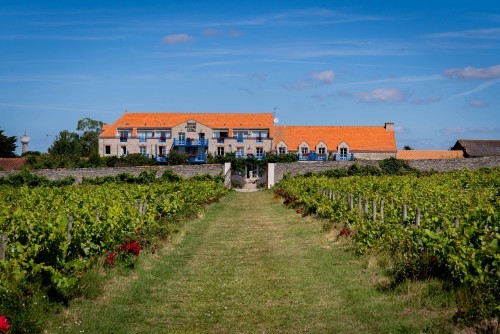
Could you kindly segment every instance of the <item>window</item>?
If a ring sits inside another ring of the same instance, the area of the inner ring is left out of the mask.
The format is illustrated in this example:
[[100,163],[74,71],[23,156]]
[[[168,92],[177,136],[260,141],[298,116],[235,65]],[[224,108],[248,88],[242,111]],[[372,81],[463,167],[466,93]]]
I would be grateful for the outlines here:
[[146,155],[146,146],[140,146],[139,149],[140,150],[140,154],[145,155]]
[[282,146],[278,148],[278,154],[281,155],[288,153],[286,151],[286,147]]
[[308,147],[301,147],[301,154],[303,155],[307,155],[308,153]]
[[123,155],[127,155],[127,147],[125,146],[121,146],[121,154]]
[[348,152],[347,148],[343,147],[341,148],[340,149],[340,154],[343,155],[347,155],[348,153]]
[[159,149],[158,153],[159,151],[159,155],[165,155],[165,150],[166,152],[165,146],[159,146],[158,149]]
[[236,153],[236,157],[240,158],[244,157],[245,152],[244,151],[244,147],[237,147]]
[[107,155],[111,154],[111,146],[107,145],[105,147],[105,154]]
[[258,159],[262,159],[264,156],[264,151],[263,147],[257,147],[256,150],[256,156]]
[[140,142],[146,142],[147,132],[143,131],[137,133],[137,137],[138,137]]
[[224,147],[217,147],[217,155],[220,156],[224,156],[225,152],[224,151]]
[[323,155],[325,155],[326,149],[325,151],[325,147],[319,147],[318,150],[318,154]]
[[184,132],[179,132],[178,137],[179,135],[179,140],[185,140],[186,137]]
[[160,141],[165,141],[166,139],[170,139],[171,137],[171,131],[161,131],[156,133],[158,134],[156,135],[159,135]]
[[118,131],[118,135],[120,139],[120,142],[127,142],[127,138],[131,136],[131,132],[127,130],[121,130],[123,131]]
[[218,130],[220,131],[214,131],[213,134],[213,138],[227,138],[228,136],[228,131],[226,130],[222,131]]

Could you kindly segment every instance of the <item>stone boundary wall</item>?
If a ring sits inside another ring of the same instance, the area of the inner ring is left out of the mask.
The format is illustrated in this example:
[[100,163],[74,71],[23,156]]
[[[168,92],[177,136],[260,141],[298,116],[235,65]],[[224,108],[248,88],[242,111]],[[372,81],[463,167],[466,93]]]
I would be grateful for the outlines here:
[[[484,167],[500,167],[500,157],[484,157],[482,158],[445,159],[437,160],[409,160],[408,162],[410,166],[423,171],[428,171],[432,170],[439,171],[446,171],[459,170],[465,168],[472,170]],[[309,172],[322,172],[332,169],[347,168],[355,163],[361,166],[374,166],[378,167],[378,161],[374,160],[361,160],[357,161],[338,161],[316,162],[275,163],[275,175],[274,182],[276,183],[280,181],[285,173],[291,173],[291,175],[302,174]]]
[[[119,174],[126,173],[137,176],[143,171],[152,169],[157,171],[157,177],[160,177],[166,169],[171,170],[176,174],[185,178],[189,178],[198,175],[208,174],[214,176],[224,172],[224,164],[207,164],[203,165],[187,165],[165,166],[152,166],[130,167],[96,168],[61,169],[40,169],[31,171],[34,175],[44,176],[51,180],[63,179],[69,176],[76,178],[75,184],[81,183],[83,177],[88,178],[94,178],[98,176],[115,176]],[[0,171],[0,178],[19,173],[19,169],[14,171]]]

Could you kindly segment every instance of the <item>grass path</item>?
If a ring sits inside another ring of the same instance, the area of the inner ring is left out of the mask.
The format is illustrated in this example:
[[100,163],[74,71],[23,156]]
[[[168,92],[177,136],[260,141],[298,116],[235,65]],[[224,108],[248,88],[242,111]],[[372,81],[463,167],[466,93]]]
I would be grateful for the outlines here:
[[48,333],[231,333],[413,333],[422,331],[429,323],[437,321],[431,310],[420,307],[411,308],[414,302],[398,295],[379,292],[374,287],[372,273],[365,269],[357,258],[320,231],[320,225],[311,218],[303,218],[279,204],[270,192],[238,193],[233,192],[208,210],[204,218],[188,224],[188,232],[179,243],[163,255],[149,259],[130,275],[109,283],[105,295],[95,300],[77,300],[52,325]]

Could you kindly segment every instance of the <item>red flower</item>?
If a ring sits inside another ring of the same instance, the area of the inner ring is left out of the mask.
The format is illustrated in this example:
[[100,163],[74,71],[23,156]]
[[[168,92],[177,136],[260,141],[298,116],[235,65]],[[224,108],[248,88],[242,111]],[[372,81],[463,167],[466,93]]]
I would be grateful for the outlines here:
[[434,257],[432,257],[431,260],[432,263],[437,263],[439,261],[438,258]]
[[113,252],[109,254],[105,261],[107,263],[111,265],[114,265],[115,263],[114,256],[115,258],[115,253]]
[[300,214],[301,211],[298,209],[296,211],[297,214]]
[[129,253],[133,253],[133,255],[138,256],[141,249],[141,247],[136,241],[131,242],[133,243],[125,244],[125,248]]
[[140,225],[139,227],[137,227],[136,231],[140,231],[141,229]]
[[6,333],[8,330],[10,326],[8,322],[8,319],[2,316],[0,316],[0,332],[2,333]]

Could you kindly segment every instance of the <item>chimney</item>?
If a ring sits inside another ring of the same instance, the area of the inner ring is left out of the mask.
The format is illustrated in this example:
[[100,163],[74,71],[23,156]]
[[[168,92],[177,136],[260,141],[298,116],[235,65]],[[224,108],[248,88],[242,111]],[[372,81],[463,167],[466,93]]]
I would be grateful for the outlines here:
[[384,127],[386,127],[384,128],[388,131],[394,131],[394,123],[390,122],[386,122]]

